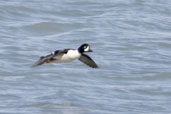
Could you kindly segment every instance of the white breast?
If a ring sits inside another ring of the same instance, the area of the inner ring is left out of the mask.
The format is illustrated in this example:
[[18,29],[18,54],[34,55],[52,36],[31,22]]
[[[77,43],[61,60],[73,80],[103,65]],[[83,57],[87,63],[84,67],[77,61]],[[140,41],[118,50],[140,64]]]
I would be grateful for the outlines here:
[[70,62],[79,58],[80,58],[81,54],[77,51],[79,50],[69,50],[67,53],[67,54],[60,55],[54,58],[56,58],[56,61],[54,62]]

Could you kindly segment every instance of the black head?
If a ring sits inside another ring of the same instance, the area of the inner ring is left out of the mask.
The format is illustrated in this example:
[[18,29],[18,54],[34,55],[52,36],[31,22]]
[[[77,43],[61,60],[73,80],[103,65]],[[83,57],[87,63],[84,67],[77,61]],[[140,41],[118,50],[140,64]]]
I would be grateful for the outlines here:
[[92,52],[92,51],[89,45],[87,44],[82,44],[78,49],[80,53],[88,52]]

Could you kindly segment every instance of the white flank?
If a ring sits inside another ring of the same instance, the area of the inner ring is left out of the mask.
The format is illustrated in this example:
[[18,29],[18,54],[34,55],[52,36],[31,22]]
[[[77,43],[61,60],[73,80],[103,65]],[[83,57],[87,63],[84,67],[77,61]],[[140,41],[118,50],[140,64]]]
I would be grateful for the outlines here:
[[79,58],[80,58],[81,54],[77,51],[79,50],[69,50],[67,54],[65,54],[59,55],[54,58],[57,59],[53,62],[70,62]]

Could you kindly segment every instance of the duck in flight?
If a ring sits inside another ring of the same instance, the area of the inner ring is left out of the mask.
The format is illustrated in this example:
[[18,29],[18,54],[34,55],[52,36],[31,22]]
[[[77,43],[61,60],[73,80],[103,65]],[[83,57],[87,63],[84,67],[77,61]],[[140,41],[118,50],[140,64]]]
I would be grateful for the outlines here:
[[98,65],[87,55],[83,53],[88,52],[92,52],[91,48],[90,48],[89,44],[83,44],[77,49],[71,49],[57,50],[46,56],[41,56],[39,60],[31,66],[33,66],[33,67],[41,65],[45,63],[52,63],[56,62],[59,63],[70,62],[74,60],[78,59],[85,64],[93,68],[98,68]]

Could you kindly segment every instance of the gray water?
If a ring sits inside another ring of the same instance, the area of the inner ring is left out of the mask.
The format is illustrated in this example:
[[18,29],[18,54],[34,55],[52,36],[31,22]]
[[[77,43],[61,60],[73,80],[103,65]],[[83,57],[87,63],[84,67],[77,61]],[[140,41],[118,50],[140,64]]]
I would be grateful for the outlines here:
[[[5,0],[1,0],[0,3],[0,114],[167,114],[171,113],[171,23],[171,0],[78,0]],[[42,56],[59,49],[70,48],[77,48],[84,43],[89,43],[94,53],[86,53],[99,65],[99,69],[94,69],[87,66],[77,60],[70,63],[54,64],[45,64],[39,67],[32,68],[31,65]]]

